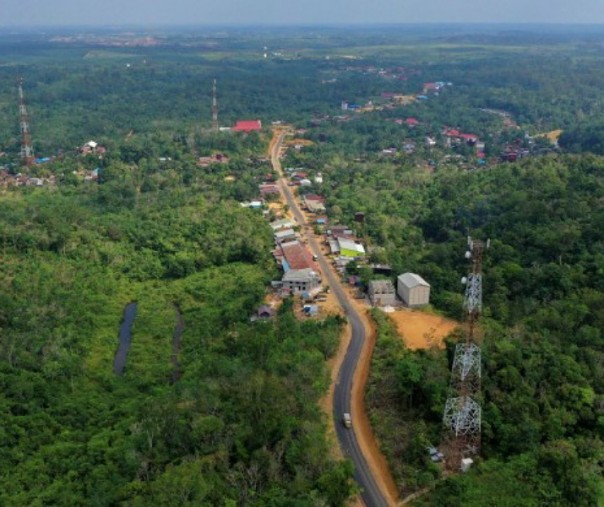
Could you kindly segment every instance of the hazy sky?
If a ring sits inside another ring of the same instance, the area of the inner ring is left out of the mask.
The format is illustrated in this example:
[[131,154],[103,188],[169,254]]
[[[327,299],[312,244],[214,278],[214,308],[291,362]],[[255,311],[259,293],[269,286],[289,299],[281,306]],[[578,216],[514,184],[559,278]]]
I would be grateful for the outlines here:
[[604,23],[604,0],[296,0],[84,0],[1,0],[0,5],[0,26],[72,25],[76,24],[97,25],[114,25],[127,24],[146,25],[169,24],[205,25],[210,24],[310,24],[359,23],[465,22],[538,23]]

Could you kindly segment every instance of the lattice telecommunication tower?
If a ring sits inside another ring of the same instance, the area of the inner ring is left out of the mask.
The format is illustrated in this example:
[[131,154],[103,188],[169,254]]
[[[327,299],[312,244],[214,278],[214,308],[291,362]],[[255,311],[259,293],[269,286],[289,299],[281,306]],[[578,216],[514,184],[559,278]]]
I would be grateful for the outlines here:
[[212,130],[219,130],[218,113],[217,93],[216,88],[216,79],[214,79],[213,82],[213,88],[212,111]]
[[466,286],[464,301],[464,309],[466,310],[467,328],[464,341],[456,345],[451,374],[450,391],[445,407],[443,419],[445,434],[443,447],[448,468],[454,470],[462,468],[462,460],[478,454],[480,450],[481,436],[481,409],[479,400],[481,388],[481,350],[476,341],[476,325],[482,311],[482,265],[483,253],[489,246],[489,240],[485,243],[468,237],[469,249],[466,253],[466,258],[472,261],[472,272],[461,280]]
[[23,88],[23,78],[19,78],[17,82],[18,86],[19,109],[21,140],[21,156],[22,164],[26,166],[31,166],[34,162],[34,154],[29,123],[29,118],[26,106]]

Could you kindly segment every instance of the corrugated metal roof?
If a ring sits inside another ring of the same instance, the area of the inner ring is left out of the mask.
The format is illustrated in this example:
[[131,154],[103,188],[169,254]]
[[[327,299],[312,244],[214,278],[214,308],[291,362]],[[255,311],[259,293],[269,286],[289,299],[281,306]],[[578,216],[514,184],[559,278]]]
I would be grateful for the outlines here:
[[282,281],[287,281],[291,282],[296,281],[301,281],[303,282],[319,278],[317,273],[313,270],[309,268],[304,269],[294,269],[289,271],[282,276]]
[[406,286],[406,287],[411,288],[421,285],[429,287],[431,286],[419,275],[412,273],[405,273],[398,276],[398,281]]
[[342,238],[338,238],[338,242],[339,244],[340,250],[351,250],[360,253],[364,254],[365,250],[362,245],[351,240],[346,239]]

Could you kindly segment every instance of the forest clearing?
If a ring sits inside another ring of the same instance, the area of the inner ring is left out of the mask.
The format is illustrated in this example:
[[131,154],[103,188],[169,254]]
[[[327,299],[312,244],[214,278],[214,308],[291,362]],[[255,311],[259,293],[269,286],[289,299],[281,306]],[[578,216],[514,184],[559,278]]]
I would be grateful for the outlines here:
[[442,316],[415,310],[404,309],[400,309],[387,314],[394,322],[399,333],[407,348],[412,350],[423,349],[427,349],[433,347],[442,348],[444,345],[443,341],[460,323]]

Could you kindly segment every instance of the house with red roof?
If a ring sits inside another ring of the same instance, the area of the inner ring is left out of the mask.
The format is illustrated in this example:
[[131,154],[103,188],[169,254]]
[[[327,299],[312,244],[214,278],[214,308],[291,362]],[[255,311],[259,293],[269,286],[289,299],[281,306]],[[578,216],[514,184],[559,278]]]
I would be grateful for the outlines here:
[[449,138],[454,138],[458,140],[463,140],[469,145],[474,146],[478,141],[478,136],[474,134],[463,133],[456,129],[452,129],[447,127],[445,127],[442,134]]
[[260,131],[262,127],[261,120],[238,120],[232,130],[238,132],[244,132],[248,133],[254,131]]
[[281,242],[273,252],[274,257],[281,265],[285,273],[293,268],[295,270],[306,269],[318,270],[317,265],[313,259],[312,255],[305,245],[297,240]]
[[415,118],[414,117],[410,117],[406,119],[405,122],[409,127],[414,127],[418,125],[419,125],[420,122]]

